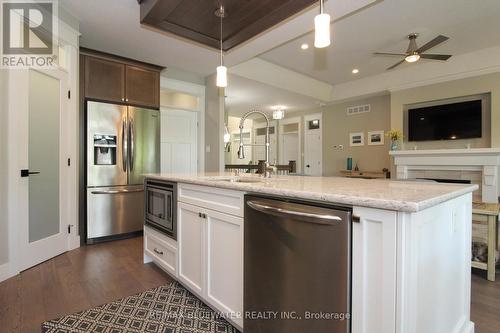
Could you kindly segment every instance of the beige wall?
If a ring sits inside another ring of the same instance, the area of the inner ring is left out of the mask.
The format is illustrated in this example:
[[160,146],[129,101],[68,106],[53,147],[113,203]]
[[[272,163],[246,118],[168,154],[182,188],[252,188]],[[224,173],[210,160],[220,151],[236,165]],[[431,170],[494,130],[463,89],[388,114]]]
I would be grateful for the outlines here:
[[[390,168],[390,159],[388,154],[389,146],[388,140],[385,140],[385,145],[373,146],[368,145],[367,131],[389,130],[390,124],[390,95],[385,95],[331,106],[323,109],[323,174],[326,176],[335,176],[340,175],[340,170],[346,169],[346,161],[347,157],[353,157],[353,167],[357,163],[360,170],[371,171],[380,171],[384,168]],[[349,132],[364,132],[365,138],[365,145],[358,147],[349,147]],[[371,112],[348,116],[345,111],[347,107],[365,104],[371,104]],[[333,145],[343,145],[345,150],[334,150]]]
[[6,100],[7,96],[6,91],[7,87],[6,80],[6,75],[7,71],[1,68],[0,73],[0,265],[8,262],[8,236],[7,213],[7,150],[8,146],[7,141],[7,102]]
[[[382,130],[386,131],[390,129],[390,95],[383,95],[324,107],[306,111],[287,114],[287,117],[303,116],[307,114],[322,112],[323,122],[322,138],[323,142],[323,176],[340,176],[340,171],[346,169],[347,157],[353,157],[353,169],[356,162],[361,170],[372,171],[380,171],[384,168],[390,169],[390,159],[388,153],[390,144],[388,140],[385,140],[385,145],[375,146],[368,146],[367,132]],[[349,147],[349,132],[364,132],[365,138],[365,145],[360,147]],[[352,106],[365,104],[371,104],[371,112],[349,116],[346,113],[346,108]],[[344,145],[344,150],[334,150],[333,145]]]
[[165,107],[185,109],[194,110],[198,110],[199,97],[183,93],[166,91],[160,91],[160,105]]
[[[411,104],[444,99],[473,95],[485,94],[490,93],[491,111],[491,147],[500,147],[500,73],[494,73],[485,75],[457,80],[398,91],[392,92],[391,97],[391,128],[403,130],[404,126],[404,110],[406,105]],[[424,148],[464,148],[467,143],[464,139],[455,141],[435,142],[423,144],[419,142],[418,146]]]
[[[205,125],[205,147],[201,148],[205,150],[205,171],[210,172],[214,172],[219,171],[223,160],[223,154],[224,150],[223,143],[223,129],[224,123],[223,119],[224,115],[224,107],[223,103],[224,99],[224,95],[215,84],[215,74],[207,77],[205,81],[206,91]],[[210,147],[210,152],[206,152],[206,147]]]

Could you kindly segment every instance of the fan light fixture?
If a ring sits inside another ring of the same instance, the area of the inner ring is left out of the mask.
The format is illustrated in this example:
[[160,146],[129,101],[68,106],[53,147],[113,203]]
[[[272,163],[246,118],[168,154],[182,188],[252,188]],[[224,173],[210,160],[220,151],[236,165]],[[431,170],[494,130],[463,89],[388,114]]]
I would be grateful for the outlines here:
[[324,0],[320,0],[320,14],[316,15],[314,20],[315,26],[315,35],[314,46],[317,48],[322,48],[326,47],[330,45],[330,15],[325,13],[324,12]]
[[411,54],[405,57],[405,61],[411,63],[418,61],[420,59],[420,55],[418,53],[414,53],[412,54]]
[[215,15],[220,18],[220,64],[216,69],[217,73],[216,82],[216,86],[224,88],[225,87],[227,87],[227,67],[224,66],[223,61],[223,32],[222,19],[227,16],[224,8],[225,7],[221,5],[215,12]]

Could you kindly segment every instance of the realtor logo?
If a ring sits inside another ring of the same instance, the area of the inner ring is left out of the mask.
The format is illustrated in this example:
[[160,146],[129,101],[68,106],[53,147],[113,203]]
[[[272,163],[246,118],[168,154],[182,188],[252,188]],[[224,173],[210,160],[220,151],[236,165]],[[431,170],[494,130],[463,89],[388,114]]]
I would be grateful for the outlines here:
[[14,68],[39,67],[45,68],[54,66],[56,58],[55,51],[57,48],[54,37],[56,33],[57,25],[57,3],[54,1],[26,1],[4,0],[1,2],[2,32],[2,50],[1,67]]

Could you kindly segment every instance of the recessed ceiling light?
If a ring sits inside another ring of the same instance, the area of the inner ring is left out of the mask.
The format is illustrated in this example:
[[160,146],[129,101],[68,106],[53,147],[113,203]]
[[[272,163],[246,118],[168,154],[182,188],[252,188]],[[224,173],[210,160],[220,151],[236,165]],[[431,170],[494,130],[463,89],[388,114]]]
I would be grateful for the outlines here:
[[307,50],[309,47],[310,46],[306,43],[304,43],[301,45],[301,49],[303,50]]
[[359,72],[360,71],[356,68],[352,70],[353,75],[354,74],[358,74]]

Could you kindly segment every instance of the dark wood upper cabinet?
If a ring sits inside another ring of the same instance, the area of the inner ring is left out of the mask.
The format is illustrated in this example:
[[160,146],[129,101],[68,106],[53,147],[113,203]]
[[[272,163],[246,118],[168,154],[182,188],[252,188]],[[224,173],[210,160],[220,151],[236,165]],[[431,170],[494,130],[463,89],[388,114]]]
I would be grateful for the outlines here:
[[93,57],[87,56],[85,58],[85,96],[89,98],[117,102],[125,102],[125,97],[124,91],[125,89],[125,64],[115,62]]
[[85,98],[101,101],[158,109],[160,102],[160,71],[164,68],[162,67],[141,62],[92,50],[81,48],[81,65],[84,78],[82,84],[84,88],[83,93]]
[[133,105],[151,106],[156,108],[159,107],[159,84],[160,76],[159,72],[134,66],[126,65],[126,79],[125,90],[126,102]]

